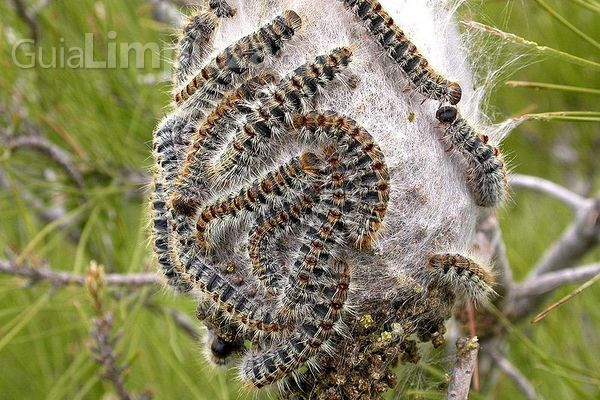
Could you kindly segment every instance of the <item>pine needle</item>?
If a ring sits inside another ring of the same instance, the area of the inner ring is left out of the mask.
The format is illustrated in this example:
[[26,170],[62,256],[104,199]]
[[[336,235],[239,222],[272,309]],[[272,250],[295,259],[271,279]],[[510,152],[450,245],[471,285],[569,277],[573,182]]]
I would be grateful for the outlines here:
[[561,15],[557,11],[552,8],[543,0],[535,0],[537,4],[541,7],[555,19],[574,33],[586,42],[600,50],[600,43],[595,40],[589,36],[572,24]]
[[506,86],[513,88],[526,88],[540,90],[554,90],[568,92],[572,92],[586,94],[600,95],[600,89],[596,89],[583,87],[572,86],[556,84],[539,82],[521,81],[507,81]]
[[526,39],[514,34],[506,32],[494,27],[473,21],[461,21],[460,24],[469,29],[474,29],[489,34],[500,37],[507,42],[521,46],[534,51],[540,54],[560,59],[567,62],[596,70],[600,70],[600,63],[585,59],[547,46],[541,46],[534,42]]
[[534,324],[539,322],[545,318],[552,311],[573,298],[598,281],[600,281],[600,273],[593,278],[589,280],[567,295],[557,302],[553,304],[537,315],[532,319],[531,323]]
[[522,121],[529,120],[554,121],[586,122],[600,122],[600,112],[592,111],[556,111],[554,112],[550,112],[531,114],[526,114],[521,116],[515,119]]

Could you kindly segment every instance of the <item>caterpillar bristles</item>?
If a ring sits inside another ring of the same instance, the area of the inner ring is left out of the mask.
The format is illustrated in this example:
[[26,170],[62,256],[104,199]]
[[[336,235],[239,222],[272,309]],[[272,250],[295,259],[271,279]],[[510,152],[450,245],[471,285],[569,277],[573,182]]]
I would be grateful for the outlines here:
[[259,72],[255,77],[249,79],[225,97],[205,119],[200,125],[193,136],[192,142],[187,151],[186,157],[172,194],[171,205],[177,213],[191,216],[196,210],[202,200],[203,188],[208,186],[206,180],[202,178],[208,162],[210,153],[214,151],[223,138],[230,125],[236,126],[232,121],[238,114],[246,112],[249,103],[254,100],[259,89],[273,83],[277,80],[276,74],[269,70]]
[[226,180],[251,168],[260,160],[259,156],[264,154],[269,149],[267,143],[276,139],[294,114],[301,113],[307,109],[306,101],[316,95],[324,86],[335,78],[351,62],[352,50],[347,47],[336,49],[326,55],[318,56],[313,62],[305,64],[297,68],[291,76],[278,85],[272,95],[262,101],[257,109],[248,115],[249,122],[242,127],[241,132],[234,137],[225,150],[219,160],[211,169],[211,175]]
[[459,84],[448,80],[435,71],[429,64],[427,60],[405,34],[394,22],[392,17],[386,12],[377,0],[341,0],[347,8],[351,10],[357,17],[364,21],[368,30],[375,38],[378,44],[385,49],[389,57],[398,64],[420,94],[430,99],[456,104],[461,100],[462,90]]
[[[292,125],[300,130],[306,141],[312,136],[333,139],[338,143],[337,147],[341,154],[333,161],[340,170],[330,175],[332,190],[331,201],[338,206],[343,206],[346,200],[353,203],[353,212],[346,209],[347,231],[350,242],[363,249],[369,248],[381,226],[387,209],[387,203],[389,199],[389,175],[383,154],[369,133],[354,121],[333,111],[315,112],[295,116]],[[343,183],[342,173],[349,173],[353,175],[347,184]]]
[[335,260],[338,277],[336,286],[324,289],[322,303],[316,303],[310,307],[310,312],[298,325],[292,335],[279,344],[267,350],[260,350],[252,352],[245,356],[240,367],[240,376],[243,382],[247,382],[258,388],[264,387],[282,379],[290,372],[295,370],[300,366],[306,363],[327,345],[327,340],[334,332],[334,327],[341,317],[343,305],[346,299],[350,280],[348,264],[342,260]]
[[275,310],[271,308],[263,308],[264,305],[251,300],[257,294],[251,295],[245,291],[243,287],[238,287],[234,284],[232,284],[218,272],[204,263],[197,256],[192,258],[186,268],[186,272],[195,288],[200,290],[206,294],[208,298],[218,305],[219,310],[232,316],[234,320],[251,330],[258,330],[268,333],[281,332],[289,330],[290,326],[279,321],[275,314]]
[[216,220],[223,221],[227,216],[249,218],[253,220],[264,217],[266,211],[278,198],[285,199],[293,198],[295,194],[293,190],[301,190],[309,186],[318,176],[318,159],[313,153],[305,153],[298,158],[294,159],[280,167],[276,170],[268,173],[265,177],[252,183],[244,188],[235,196],[231,196],[207,206],[200,210],[196,225],[198,244],[203,248],[208,248],[214,244],[217,238],[211,235],[209,224]]
[[175,70],[177,74],[175,78],[177,85],[183,84],[191,74],[202,62],[201,57],[209,53],[213,34],[217,24],[218,18],[211,10],[200,10],[198,14],[190,17],[188,24],[184,27],[179,41],[177,45],[178,52],[176,66]]
[[456,297],[471,300],[475,304],[487,303],[495,294],[493,287],[495,280],[494,275],[486,268],[478,264],[474,261],[466,257],[459,254],[448,253],[432,254],[428,261],[428,267],[433,277],[432,282],[435,285],[439,285],[444,286],[452,292]]
[[209,0],[208,4],[210,9],[220,18],[230,18],[236,15],[236,9],[229,5],[226,0]]
[[494,207],[500,204],[506,197],[508,185],[506,167],[498,148],[488,144],[488,137],[475,131],[461,115],[455,107],[445,106],[438,109],[436,117],[442,125],[445,133],[444,138],[451,146],[463,155],[467,162],[466,178],[473,197],[477,205],[484,207]]
[[234,44],[228,47],[198,72],[196,76],[175,94],[175,103],[180,104],[188,99],[198,91],[208,94],[213,90],[219,91],[225,88],[230,88],[238,76],[246,76],[252,66],[263,62],[267,54],[274,55],[278,53],[283,46],[284,42],[290,39],[301,26],[301,18],[293,11],[287,10],[271,22],[250,35],[244,37]]
[[283,210],[274,216],[259,220],[257,226],[253,229],[249,239],[248,251],[252,266],[253,271],[257,278],[270,290],[275,290],[276,287],[275,282],[282,278],[279,274],[278,267],[268,251],[268,247],[276,240],[297,225],[300,225],[304,220],[305,215],[310,213],[316,196],[303,195],[299,202],[285,206]]

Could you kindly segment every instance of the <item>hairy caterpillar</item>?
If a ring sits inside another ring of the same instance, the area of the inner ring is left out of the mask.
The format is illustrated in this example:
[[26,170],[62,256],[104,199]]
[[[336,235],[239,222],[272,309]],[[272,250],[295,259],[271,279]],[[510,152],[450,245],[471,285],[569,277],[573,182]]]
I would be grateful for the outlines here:
[[171,203],[176,212],[190,216],[200,204],[198,198],[207,191],[199,190],[204,184],[204,174],[209,154],[218,149],[219,143],[223,141],[225,133],[235,128],[234,120],[239,114],[249,112],[248,103],[254,99],[259,89],[275,82],[277,78],[271,71],[261,71],[257,76],[250,78],[224,98],[205,119],[197,129],[193,137],[192,142],[187,151],[186,158],[176,182],[171,199]]
[[458,151],[465,157],[468,167],[466,174],[468,184],[476,204],[483,207],[493,207],[499,204],[506,197],[507,179],[505,165],[498,148],[489,145],[487,136],[477,133],[459,113],[455,107],[445,106],[437,110],[436,117],[443,125],[445,134],[444,138]]
[[392,17],[386,12],[377,0],[341,0],[353,13],[365,23],[366,27],[375,38],[378,44],[385,49],[389,57],[399,65],[419,93],[428,98],[440,101],[446,101],[453,105],[458,103],[462,96],[462,90],[458,83],[447,80],[433,69],[427,60],[418,50],[403,31],[395,24]]
[[492,287],[495,281],[494,276],[489,271],[472,260],[459,254],[446,253],[442,254],[435,254],[429,257],[428,264],[431,273],[437,277],[436,281],[449,288],[454,295],[472,300],[476,304],[483,303],[489,300],[495,293]]
[[248,116],[248,122],[227,146],[221,157],[210,169],[209,174],[224,180],[232,179],[234,175],[238,175],[252,169],[257,160],[257,156],[262,155],[268,148],[267,143],[272,144],[273,140],[277,138],[285,123],[293,114],[305,111],[307,107],[306,100],[314,97],[320,89],[333,80],[350,63],[353,49],[344,47],[335,49],[328,54],[319,56],[313,62],[297,68],[289,78],[280,83],[272,94],[261,101],[261,105]]
[[244,37],[234,44],[228,47],[215,58],[200,70],[198,74],[187,83],[175,96],[175,101],[178,105],[193,95],[199,90],[210,93],[222,87],[231,85],[236,75],[242,76],[247,74],[252,64],[259,64],[263,62],[266,54],[274,55],[283,47],[283,43],[291,38],[301,25],[301,19],[295,12],[288,10],[254,33]]

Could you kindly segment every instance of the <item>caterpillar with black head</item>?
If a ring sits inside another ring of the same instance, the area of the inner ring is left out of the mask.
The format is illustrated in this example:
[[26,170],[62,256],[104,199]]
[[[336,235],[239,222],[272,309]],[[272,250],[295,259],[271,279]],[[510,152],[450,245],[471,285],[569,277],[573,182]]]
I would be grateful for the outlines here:
[[350,11],[363,21],[367,29],[392,60],[396,62],[409,79],[417,91],[427,98],[456,105],[461,99],[463,91],[458,83],[447,79],[433,69],[427,60],[419,51],[404,32],[394,21],[377,0],[341,0]]
[[445,106],[438,109],[436,117],[444,129],[444,139],[451,145],[451,149],[455,150],[463,155],[467,165],[466,176],[468,186],[477,205],[484,207],[494,207],[500,204],[506,197],[508,185],[505,163],[498,148],[489,145],[487,135],[479,133],[463,118],[455,107]]

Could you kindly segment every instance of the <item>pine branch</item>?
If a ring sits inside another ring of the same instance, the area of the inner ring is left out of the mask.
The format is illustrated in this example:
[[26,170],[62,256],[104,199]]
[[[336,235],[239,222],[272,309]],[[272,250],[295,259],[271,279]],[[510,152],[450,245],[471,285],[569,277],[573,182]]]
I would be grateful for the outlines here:
[[544,295],[570,284],[585,282],[600,273],[600,263],[589,265],[552,272],[537,276],[523,282],[515,285],[513,290],[513,294],[516,299]]
[[590,202],[583,208],[578,213],[573,223],[565,230],[563,234],[548,250],[542,258],[534,267],[529,277],[539,276],[549,272],[572,267],[588,252],[600,242],[600,198]]
[[520,320],[535,310],[543,300],[546,294],[566,284],[577,282],[588,279],[595,270],[594,266],[584,267],[586,269],[573,268],[582,258],[600,243],[600,198],[590,199],[578,195],[559,185],[540,178],[520,175],[512,175],[511,184],[540,191],[562,201],[570,206],[575,212],[575,219],[565,230],[560,238],[555,241],[535,265],[524,283],[512,285],[514,292],[503,310],[512,320]]
[[[84,286],[86,278],[84,275],[79,275],[63,271],[57,271],[49,267],[33,268],[17,264],[7,260],[0,260],[0,272],[3,273],[28,278],[32,284],[44,281],[49,283],[56,287],[69,286]],[[148,286],[160,285],[160,279],[157,274],[150,273],[124,274],[115,273],[111,274],[106,274],[103,278],[105,286],[121,286],[133,288]]]
[[52,159],[56,164],[62,168],[73,182],[79,187],[83,187],[83,179],[80,172],[73,162],[69,153],[66,152],[58,146],[54,144],[44,137],[38,134],[29,134],[16,136],[8,140],[5,144],[9,150],[30,149],[46,155]]
[[91,332],[91,336],[95,343],[92,348],[95,360],[104,367],[105,371],[102,378],[111,383],[115,390],[117,395],[120,400],[133,400],[135,397],[129,393],[125,387],[123,373],[127,367],[117,365],[117,360],[118,356],[114,348],[120,337],[119,334],[113,336],[112,331],[114,319],[112,312],[107,312],[100,317],[93,319],[93,328]]
[[509,177],[511,186],[530,189],[544,193],[564,203],[577,211],[586,207],[590,201],[584,197],[569,190],[555,183],[539,177],[517,174],[513,174]]
[[527,400],[534,400],[538,398],[533,386],[525,376],[506,358],[498,352],[494,350],[487,350],[485,353],[489,355],[500,369],[503,372],[513,381],[522,392]]
[[460,337],[456,343],[457,351],[456,360],[453,368],[447,393],[446,400],[467,400],[473,374],[476,367],[479,345],[477,337]]

